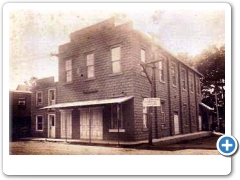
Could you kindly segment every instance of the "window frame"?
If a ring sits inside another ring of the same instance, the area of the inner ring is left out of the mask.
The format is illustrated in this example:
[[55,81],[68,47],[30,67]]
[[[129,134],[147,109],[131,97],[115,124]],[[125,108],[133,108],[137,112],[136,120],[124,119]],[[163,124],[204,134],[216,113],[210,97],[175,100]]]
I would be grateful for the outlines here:
[[189,125],[187,111],[188,113],[188,109],[187,104],[184,103],[182,106],[182,115],[184,119],[184,123],[187,127]]
[[18,100],[18,107],[22,108],[26,107],[26,98],[24,97],[19,97]]
[[198,96],[199,95],[201,91],[200,87],[201,88],[200,82],[200,78],[199,77],[195,78],[198,80],[196,80],[196,84],[197,88],[196,86],[197,92]]
[[[73,70],[72,65],[72,59],[68,59],[66,60],[65,61],[65,80],[67,83],[72,82],[72,68]],[[70,68],[69,69],[68,62],[70,62],[69,66],[70,64]],[[69,77],[70,75],[70,79]]]
[[[88,53],[86,55],[86,70],[87,68],[86,72],[87,70],[87,76],[86,74],[87,79],[91,79],[95,78],[95,54],[92,52]],[[93,72],[92,70],[93,74],[93,76],[89,76],[89,71],[90,73],[89,68],[93,68]],[[92,57],[93,55],[92,64],[87,61],[92,60],[87,58],[90,56],[92,55]]]
[[[182,89],[185,90],[186,90],[187,86],[186,85],[187,83],[186,78],[187,76],[186,69],[183,69],[182,67],[181,71],[181,75]],[[183,76],[184,74],[184,78]]]
[[[48,92],[48,105],[54,105],[56,102],[56,89],[49,89]],[[54,91],[54,99],[51,99],[50,101],[50,92],[53,91]],[[51,101],[54,101],[54,103],[51,103]]]
[[[160,60],[158,64],[159,81],[161,82],[165,82],[165,78],[164,73],[165,72],[164,68],[164,64],[165,64],[164,60]],[[160,65],[161,63],[161,67]]]
[[143,105],[143,122],[142,126],[143,124],[143,129],[146,130],[148,129],[148,107],[144,107]]
[[[117,107],[119,105],[115,104],[111,104],[111,129],[110,127],[109,132],[118,132],[115,130],[118,130],[118,127],[115,127],[115,121],[117,121],[117,117],[114,117],[114,112],[115,113],[116,113],[115,115],[117,115]],[[119,110],[120,122],[119,129],[121,132],[125,132],[124,126],[123,123],[123,115],[122,104],[120,104],[119,107],[120,109]],[[115,109],[115,112],[114,111]]]
[[[111,60],[111,70],[112,74],[117,74],[122,73],[121,58],[122,58],[121,53],[122,50],[120,49],[122,49],[121,45],[114,45],[116,46],[112,46],[110,50]],[[113,60],[113,50],[119,48],[119,59],[115,60]],[[114,69],[114,65],[113,67],[114,63],[119,63],[119,71],[116,71],[115,73]]]
[[[43,131],[44,127],[44,119],[43,115],[36,115],[36,131]],[[38,117],[42,117],[42,127],[43,128],[39,129],[38,125],[39,127],[38,119],[39,121]]]
[[171,72],[172,84],[175,88],[177,85],[177,66],[175,62],[171,62]]
[[[43,106],[43,91],[36,91],[36,106]],[[38,94],[41,94],[41,98],[39,99],[41,99],[41,103],[38,102],[38,98],[39,100],[38,96],[39,98]]]
[[[164,125],[166,124],[166,120],[165,107],[165,101],[163,101],[159,102],[161,103],[160,109],[161,117],[161,124]],[[163,107],[164,105],[164,109]]]
[[189,73],[189,84],[190,92],[193,93],[194,91],[194,77],[192,73]]

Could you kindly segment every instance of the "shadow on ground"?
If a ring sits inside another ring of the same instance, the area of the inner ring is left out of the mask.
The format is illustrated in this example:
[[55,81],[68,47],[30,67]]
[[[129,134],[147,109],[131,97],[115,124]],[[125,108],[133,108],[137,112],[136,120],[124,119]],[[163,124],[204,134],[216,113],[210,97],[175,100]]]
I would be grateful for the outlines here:
[[205,137],[193,140],[188,141],[184,141],[180,143],[173,144],[167,145],[156,144],[154,145],[150,145],[146,143],[145,144],[133,145],[121,145],[121,143],[120,141],[120,145],[112,145],[108,144],[102,145],[104,144],[99,144],[91,143],[93,144],[85,143],[75,143],[73,142],[69,144],[77,144],[89,146],[96,146],[115,147],[132,149],[145,150],[157,150],[170,151],[174,151],[188,149],[194,149],[213,150],[217,150],[216,145],[216,143],[220,135],[214,135],[213,133],[213,135],[209,137]]
[[137,145],[133,145],[123,146],[121,147],[128,148],[138,149],[151,150],[159,150],[170,151],[174,151],[188,149],[194,149],[213,150],[217,150],[216,145],[217,141],[220,136],[218,135],[213,135],[209,137],[206,137],[189,141],[182,141],[184,142],[168,145],[160,145],[162,144],[156,145],[143,144]]

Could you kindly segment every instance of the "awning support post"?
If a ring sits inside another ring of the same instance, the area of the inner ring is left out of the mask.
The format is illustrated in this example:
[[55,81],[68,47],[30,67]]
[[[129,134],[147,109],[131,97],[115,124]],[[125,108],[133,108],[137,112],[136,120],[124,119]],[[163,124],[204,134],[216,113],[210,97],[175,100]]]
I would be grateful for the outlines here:
[[90,107],[88,108],[89,116],[89,143],[91,143],[91,114]]
[[119,103],[117,105],[117,120],[118,134],[118,146],[120,146],[119,139],[119,127],[120,113],[119,115],[120,110],[119,112],[120,108]]

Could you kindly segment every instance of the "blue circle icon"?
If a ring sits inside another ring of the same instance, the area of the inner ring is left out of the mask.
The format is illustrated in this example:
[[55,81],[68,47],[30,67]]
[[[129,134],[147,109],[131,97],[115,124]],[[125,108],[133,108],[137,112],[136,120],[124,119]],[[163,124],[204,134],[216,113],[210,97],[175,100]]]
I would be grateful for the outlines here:
[[225,136],[221,136],[218,140],[216,145],[218,150],[222,155],[226,156],[230,156],[235,153],[238,147],[238,143],[236,139],[232,136],[231,136],[223,135]]

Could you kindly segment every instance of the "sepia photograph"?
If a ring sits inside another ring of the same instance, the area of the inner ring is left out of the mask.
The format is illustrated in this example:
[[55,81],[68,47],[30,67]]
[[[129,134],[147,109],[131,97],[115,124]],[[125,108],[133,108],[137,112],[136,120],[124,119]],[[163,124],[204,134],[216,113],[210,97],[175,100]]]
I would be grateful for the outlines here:
[[130,9],[123,10],[107,9],[54,9],[17,9],[9,12],[9,36],[10,55],[9,64],[10,82],[9,100],[10,104],[9,127],[10,155],[39,155],[118,154],[177,154],[212,155],[219,154],[216,147],[217,139],[225,133],[225,8],[179,8],[170,9],[159,6],[146,11]]
[[[125,174],[141,174],[145,175],[150,173],[171,174],[171,167],[180,167],[173,171],[177,174],[193,174],[198,172],[199,168],[207,174],[227,174],[229,169],[221,170],[231,162],[223,157],[217,146],[218,140],[231,132],[231,92],[225,88],[225,80],[229,87],[231,72],[231,8],[228,4],[220,3],[31,3],[10,3],[4,6],[4,22],[5,26],[4,37],[7,50],[5,56],[9,66],[8,91],[9,107],[8,126],[4,126],[4,144],[8,146],[5,152],[9,161],[7,168],[13,162],[15,169],[8,168],[10,174],[25,174],[27,171],[16,165],[23,161],[29,165],[38,160],[39,166],[45,159],[55,164],[56,169],[48,173],[51,163],[41,168],[47,174],[91,174],[90,168],[94,170],[94,174],[119,174],[118,169],[122,167]],[[156,171],[158,166],[151,167],[147,173],[143,171],[142,163],[155,161],[162,162],[159,166],[167,171]],[[76,161],[83,162],[71,168],[62,169],[61,162],[67,164]],[[196,162],[191,172],[182,168],[181,161],[188,166],[192,161]],[[109,168],[113,162],[117,162],[114,171],[108,172],[101,161]],[[214,161],[219,170],[212,170],[207,161]],[[35,174],[42,171],[36,168],[31,170],[28,174]],[[227,142],[221,146],[231,147]],[[85,170],[80,173],[77,167]],[[201,162],[205,164],[202,168]],[[135,169],[130,170],[134,165]]]

